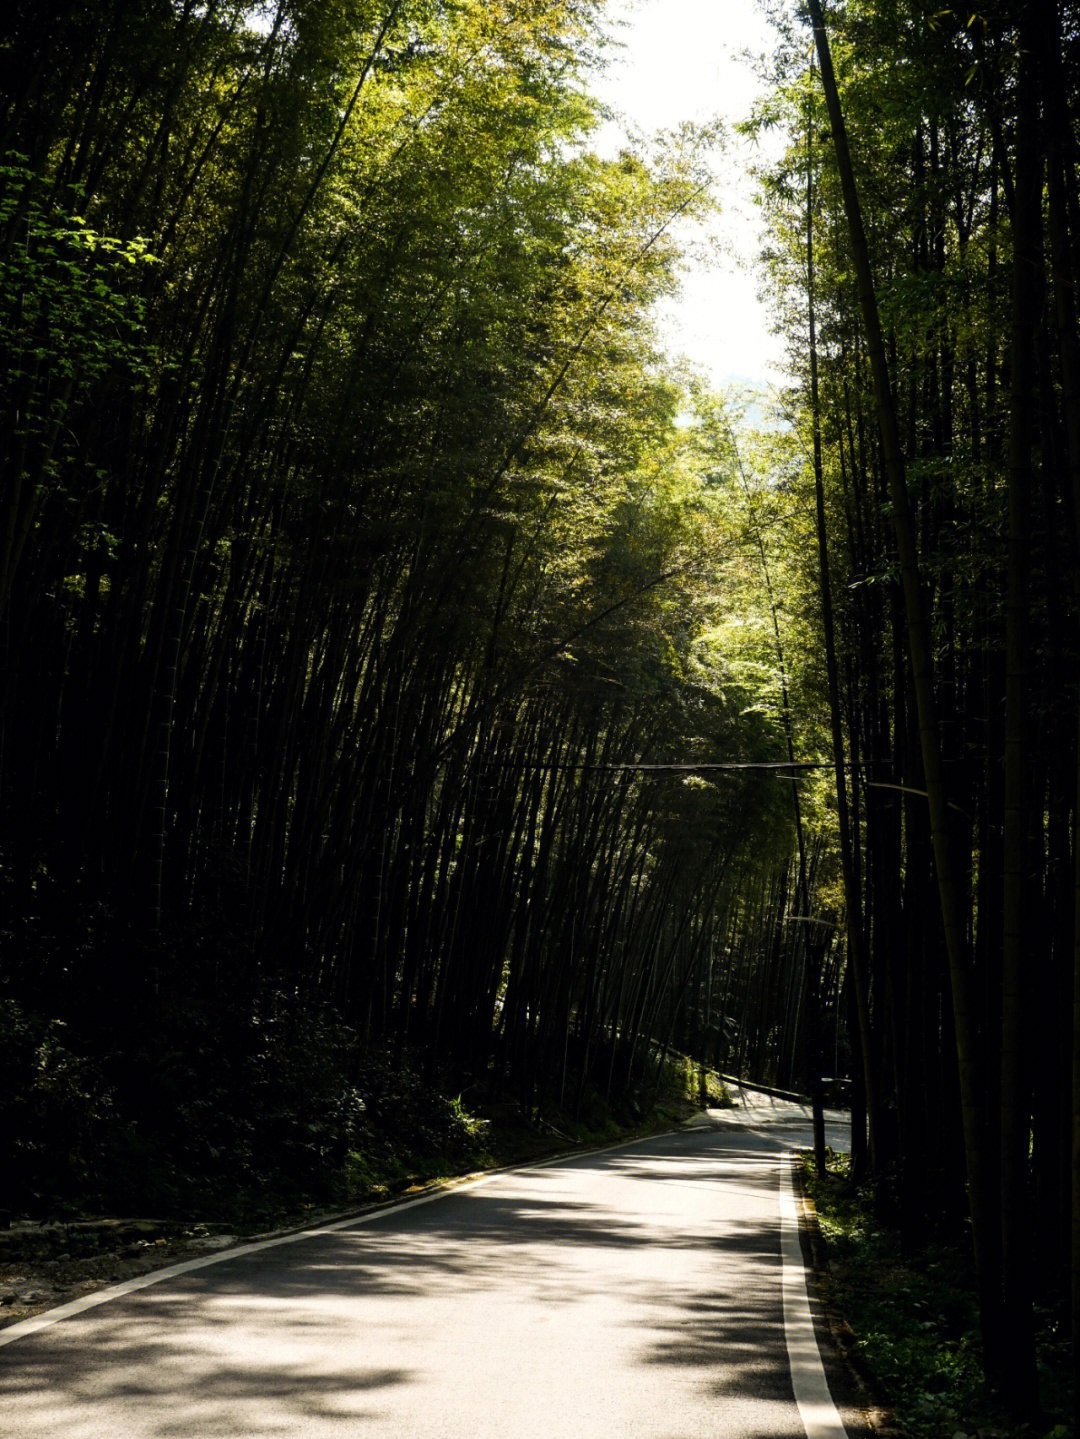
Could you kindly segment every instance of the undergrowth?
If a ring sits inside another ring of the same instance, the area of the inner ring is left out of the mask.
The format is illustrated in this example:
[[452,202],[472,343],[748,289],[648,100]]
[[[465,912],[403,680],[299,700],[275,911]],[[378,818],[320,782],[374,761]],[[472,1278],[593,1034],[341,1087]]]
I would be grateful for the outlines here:
[[136,1028],[120,1013],[99,1033],[75,1021],[31,1012],[0,992],[0,1188],[0,1217],[42,1220],[139,1215],[222,1224],[238,1232],[261,1229],[308,1213],[378,1200],[433,1180],[665,1128],[694,1112],[703,1086],[708,1103],[723,1102],[717,1077],[704,1076],[681,1054],[646,1054],[614,1096],[598,1069],[564,1085],[566,1105],[553,1084],[527,1107],[483,1073],[462,1095],[421,1074],[423,1053],[392,1053],[363,1046],[355,1033],[328,1013],[302,1009],[269,991],[257,1008],[162,1005]]
[[897,1231],[877,1220],[870,1196],[850,1186],[850,1157],[829,1152],[829,1177],[818,1180],[809,1156],[804,1161],[803,1180],[815,1206],[829,1264],[825,1280],[830,1301],[853,1333],[855,1353],[904,1432],[918,1439],[1068,1439],[1067,1349],[1054,1315],[1038,1314],[1044,1417],[1024,1425],[1012,1424],[987,1392],[983,1379],[978,1314],[970,1257],[960,1245],[932,1243],[905,1254]]

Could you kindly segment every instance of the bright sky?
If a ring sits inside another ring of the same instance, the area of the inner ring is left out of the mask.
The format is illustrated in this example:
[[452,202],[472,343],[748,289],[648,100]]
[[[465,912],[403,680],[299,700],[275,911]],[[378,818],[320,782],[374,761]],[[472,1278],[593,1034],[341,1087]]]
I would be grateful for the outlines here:
[[[603,80],[592,87],[606,104],[623,114],[630,128],[647,134],[688,121],[725,120],[729,130],[748,113],[760,86],[744,53],[771,50],[773,32],[752,0],[608,0],[608,9],[624,49]],[[721,258],[692,262],[679,300],[663,309],[662,331],[672,353],[686,356],[719,387],[742,383],[767,384],[783,380],[783,345],[770,331],[770,316],[758,298],[753,262],[760,248],[760,223],[747,168],[756,155],[750,144],[732,134],[726,154],[718,160],[722,213],[711,229],[721,243]],[[621,131],[607,126],[597,143],[604,153],[617,151]]]

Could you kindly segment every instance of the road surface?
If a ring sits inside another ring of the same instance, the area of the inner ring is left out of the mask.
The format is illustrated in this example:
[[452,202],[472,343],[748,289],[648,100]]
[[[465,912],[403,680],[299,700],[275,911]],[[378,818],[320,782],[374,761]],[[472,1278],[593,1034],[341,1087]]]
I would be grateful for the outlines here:
[[[213,1439],[300,1439],[779,1439],[864,1434],[859,1413],[845,1405],[844,1376],[825,1364],[839,1416],[797,1407],[793,1381],[817,1352],[808,1330],[799,1338],[789,1301],[803,1283],[794,1233],[782,1264],[780,1209],[788,1163],[783,1151],[809,1143],[808,1115],[799,1106],[749,1094],[745,1108],[713,1112],[699,1126],[621,1147],[489,1176],[441,1195],[189,1269],[27,1332],[49,1315],[0,1331],[0,1430],[9,1439]],[[840,1148],[844,1130],[831,1124],[830,1140]]]

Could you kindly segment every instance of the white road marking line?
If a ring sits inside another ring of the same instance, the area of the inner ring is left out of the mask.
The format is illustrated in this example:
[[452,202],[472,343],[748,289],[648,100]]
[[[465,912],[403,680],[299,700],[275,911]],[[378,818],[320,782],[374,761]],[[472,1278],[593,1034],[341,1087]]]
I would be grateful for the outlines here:
[[50,1327],[64,1319],[176,1276],[276,1247],[295,1243],[343,1229],[357,1226],[428,1203],[464,1188],[476,1188],[491,1181],[506,1171],[499,1171],[478,1176],[428,1194],[317,1227],[234,1247],[165,1267],[108,1287],[9,1326],[0,1331],[0,1346]]
[[795,1399],[808,1439],[847,1439],[847,1434],[829,1390],[815,1333],[809,1302],[804,1261],[799,1236],[798,1211],[793,1181],[793,1160],[786,1157],[781,1166],[780,1195],[783,1315],[786,1344]]
[[63,1320],[173,1277],[262,1251],[360,1225],[444,1198],[465,1189],[471,1190],[527,1169],[552,1167],[561,1163],[645,1143],[675,1131],[664,1132],[576,1153],[563,1155],[541,1161],[510,1166],[450,1183],[429,1193],[327,1224],[223,1250],[168,1266],[108,1287],[0,1329],[0,1347],[53,1326]]

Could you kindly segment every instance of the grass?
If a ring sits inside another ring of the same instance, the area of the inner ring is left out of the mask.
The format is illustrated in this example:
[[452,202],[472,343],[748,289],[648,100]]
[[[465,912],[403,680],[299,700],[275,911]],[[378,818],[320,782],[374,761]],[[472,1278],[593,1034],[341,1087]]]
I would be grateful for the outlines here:
[[905,1255],[897,1232],[876,1220],[868,1196],[851,1188],[849,1157],[829,1153],[829,1178],[817,1179],[809,1156],[803,1162],[803,1180],[815,1206],[829,1264],[824,1278],[828,1300],[851,1330],[853,1355],[903,1429],[914,1439],[952,1439],[959,1435],[993,1439],[1068,1439],[1067,1349],[1053,1315],[1038,1314],[1044,1418],[1021,1425],[1011,1422],[986,1392],[982,1374],[978,1313],[969,1256],[962,1247],[935,1243]]

